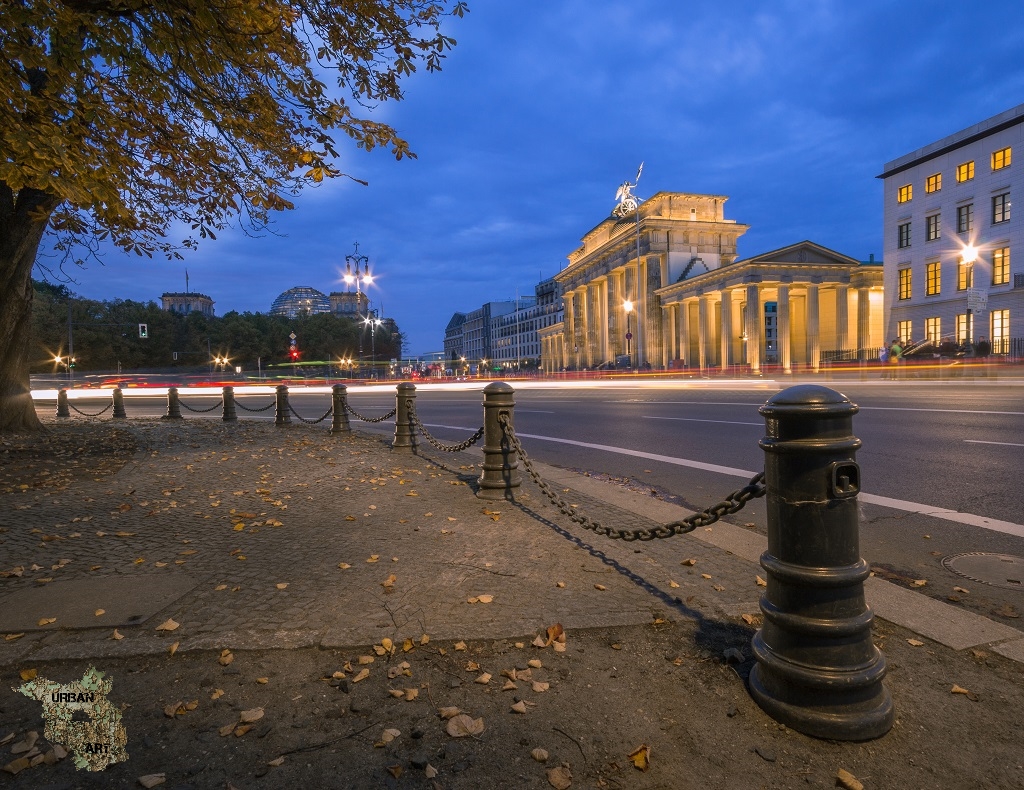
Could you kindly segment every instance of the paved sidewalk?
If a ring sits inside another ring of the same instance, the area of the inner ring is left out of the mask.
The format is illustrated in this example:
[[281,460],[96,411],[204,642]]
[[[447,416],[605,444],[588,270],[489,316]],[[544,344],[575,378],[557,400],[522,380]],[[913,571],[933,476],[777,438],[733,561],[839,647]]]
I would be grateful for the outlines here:
[[[387,440],[359,433],[332,437],[323,425],[279,428],[256,422],[134,420],[115,426],[133,437],[138,449],[121,468],[97,463],[89,474],[52,474],[0,494],[0,635],[24,635],[0,641],[2,686],[16,686],[18,669],[79,676],[88,662],[110,671],[120,692],[136,694],[128,740],[134,763],[88,777],[62,765],[58,786],[130,786],[146,770],[167,770],[171,787],[279,786],[402,787],[558,786],[549,772],[571,763],[579,787],[833,786],[838,766],[875,779],[873,786],[967,787],[976,755],[965,754],[947,776],[915,772],[914,759],[940,758],[957,744],[999,756],[987,787],[1021,786],[1024,768],[1012,758],[1022,721],[1024,642],[1020,632],[872,578],[867,595],[881,617],[875,630],[890,662],[899,721],[892,734],[872,745],[825,744],[776,726],[746,695],[741,681],[751,662],[749,638],[759,621],[761,535],[723,521],[694,534],[641,544],[597,538],[563,518],[525,477],[516,503],[483,501],[474,496],[480,451],[444,454],[424,445],[418,454],[391,450]],[[677,507],[616,485],[541,465],[541,473],[570,502],[606,525],[646,527],[686,515]],[[402,678],[377,673],[356,690],[351,667],[330,683],[347,695],[343,707],[321,697],[331,673],[389,639],[411,651],[384,656],[392,669],[403,656],[430,705],[397,727],[415,739],[399,749],[375,741],[381,729],[415,708],[388,695]],[[487,705],[490,739],[431,741],[442,690],[465,710]],[[530,716],[508,718],[498,670],[543,657],[537,676],[561,687],[526,699]],[[226,714],[259,704],[292,722],[245,740],[217,736]],[[949,702],[951,681],[972,691],[991,687],[985,708],[956,694],[948,728],[938,734],[918,729]],[[531,640],[557,622],[570,634],[568,655],[530,649]],[[17,710],[19,736],[38,713],[27,700],[0,697],[0,740],[5,736],[4,715]],[[642,740],[655,744],[661,772],[636,772],[625,755]],[[197,695],[202,701],[185,728],[159,712],[169,703]],[[207,693],[232,672],[241,688],[221,701]],[[36,787],[49,780],[36,767],[15,777],[15,786]],[[277,754],[288,755],[296,773],[276,775],[266,766]],[[252,657],[222,668],[216,659],[225,649]],[[538,765],[528,755],[539,742],[553,753]],[[434,783],[423,774],[429,760],[445,769]],[[702,767],[700,778],[685,775],[687,761]],[[725,754],[734,742],[745,746],[732,759]],[[343,767],[347,778],[327,780]],[[175,630],[156,630],[173,619]]]

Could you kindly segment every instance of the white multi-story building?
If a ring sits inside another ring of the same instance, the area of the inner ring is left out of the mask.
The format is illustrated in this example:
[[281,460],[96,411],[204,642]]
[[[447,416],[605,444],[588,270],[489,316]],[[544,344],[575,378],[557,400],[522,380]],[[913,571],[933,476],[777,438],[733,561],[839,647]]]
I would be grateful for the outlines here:
[[888,162],[879,178],[884,181],[884,290],[886,337],[911,342],[955,338],[956,342],[990,340],[993,354],[1019,353],[1024,344],[1024,223],[1019,211],[1014,217],[1011,210],[1013,195],[1024,195],[1024,104]]
[[562,317],[560,287],[552,277],[535,286],[535,295],[516,299],[516,308],[513,312],[493,317],[491,331],[491,352],[495,365],[510,371],[516,371],[522,368],[536,368],[540,366],[542,349],[538,331],[561,321]]

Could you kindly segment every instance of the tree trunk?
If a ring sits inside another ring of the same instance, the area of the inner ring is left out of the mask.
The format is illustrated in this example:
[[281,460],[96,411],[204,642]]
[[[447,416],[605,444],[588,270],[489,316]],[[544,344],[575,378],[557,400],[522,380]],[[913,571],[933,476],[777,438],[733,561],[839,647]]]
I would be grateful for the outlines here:
[[44,430],[35,412],[30,390],[29,361],[33,289],[31,275],[38,248],[50,216],[58,204],[57,200],[46,193],[31,189],[22,189],[16,194],[4,183],[0,182],[0,433]]

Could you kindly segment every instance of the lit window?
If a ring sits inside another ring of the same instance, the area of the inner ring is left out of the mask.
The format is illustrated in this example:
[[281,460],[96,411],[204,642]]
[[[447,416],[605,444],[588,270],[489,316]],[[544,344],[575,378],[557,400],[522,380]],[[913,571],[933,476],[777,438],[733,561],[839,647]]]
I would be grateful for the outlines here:
[[961,291],[973,287],[973,264],[960,261],[958,265],[958,275],[957,290]]
[[1002,285],[1010,283],[1010,247],[1002,247],[1004,248],[995,249],[992,254],[992,285]]
[[992,353],[1005,354],[1009,352],[1010,338],[1010,311],[1006,309],[991,311],[990,318],[992,341]]
[[899,187],[897,191],[897,199],[899,203],[909,202],[912,198],[912,185],[908,184]]
[[973,228],[973,204],[968,204],[957,207],[957,232],[960,233],[970,232]]
[[1010,211],[1011,205],[1008,193],[992,196],[992,223],[995,224],[1010,220]]
[[931,216],[926,217],[926,241],[932,241],[940,238],[941,232],[941,215],[936,214]]
[[908,320],[897,322],[897,334],[904,346],[912,341],[912,322]]
[[956,339],[958,343],[962,343],[966,342],[971,333],[971,329],[973,322],[973,314],[956,314]]
[[1004,168],[1011,164],[1011,159],[1012,151],[1011,147],[1007,147],[1000,150],[993,152],[991,156],[991,169],[996,170]]
[[941,266],[939,262],[931,262],[926,264],[926,295],[939,295],[941,286]]
[[941,337],[940,328],[940,318],[938,317],[925,318],[925,339],[934,343],[938,343]]
[[956,169],[956,178],[958,183],[966,182],[974,178],[974,161],[970,161],[965,163],[958,165]]
[[898,226],[898,248],[905,248],[910,246],[911,240],[911,223],[907,222]]
[[932,193],[941,190],[942,182],[942,173],[937,173],[926,177],[925,187],[926,193]]
[[911,298],[911,268],[905,268],[898,271],[898,298],[901,300],[907,300]]

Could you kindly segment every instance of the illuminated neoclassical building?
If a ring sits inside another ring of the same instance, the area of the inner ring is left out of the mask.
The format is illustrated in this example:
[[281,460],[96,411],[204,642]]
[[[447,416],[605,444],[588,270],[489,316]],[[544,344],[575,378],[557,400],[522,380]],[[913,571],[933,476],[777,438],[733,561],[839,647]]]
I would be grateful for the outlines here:
[[735,244],[749,226],[724,218],[725,196],[662,192],[641,203],[637,211],[608,218],[584,236],[582,247],[569,255],[569,266],[554,277],[563,287],[565,320],[540,332],[545,370],[584,369],[606,366],[728,371],[738,365],[756,376],[765,364],[778,365],[785,374],[797,367],[817,370],[825,359],[873,359],[882,343],[882,262],[862,262],[808,241],[739,261]]

